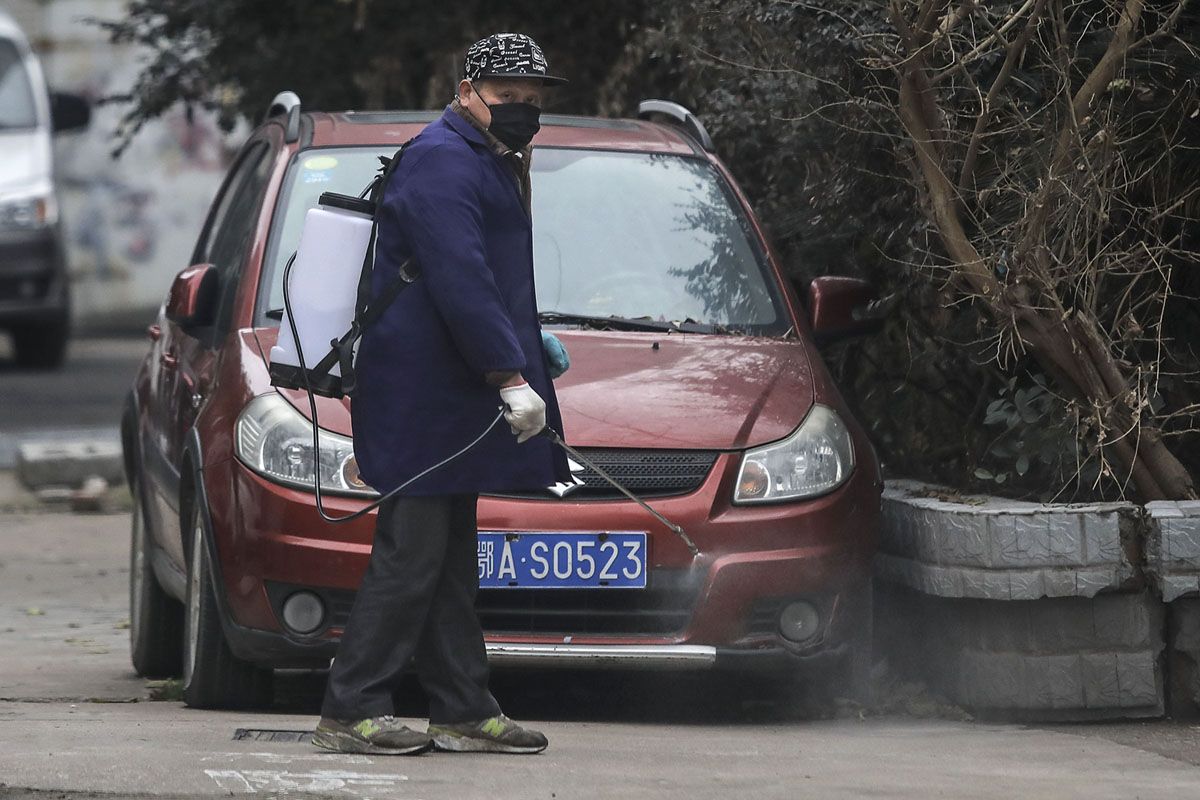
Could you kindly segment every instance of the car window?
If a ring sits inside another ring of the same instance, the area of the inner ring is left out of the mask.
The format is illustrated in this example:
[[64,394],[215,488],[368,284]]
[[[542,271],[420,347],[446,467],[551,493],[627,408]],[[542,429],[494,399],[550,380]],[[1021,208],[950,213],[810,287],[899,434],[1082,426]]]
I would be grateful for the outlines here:
[[32,89],[20,52],[11,40],[0,39],[0,129],[26,129],[36,127],[37,118]]
[[269,182],[272,160],[268,157],[269,147],[264,141],[251,145],[233,167],[211,212],[193,257],[193,263],[211,263],[218,271],[219,300],[215,323],[209,329],[192,331],[197,337],[215,343],[229,327],[239,275],[258,220],[261,203]]
[[[532,163],[535,278],[539,310],[591,316],[648,317],[655,320],[693,320],[766,335],[782,335],[790,328],[778,286],[752,236],[748,222],[721,176],[704,160],[682,156],[557,148],[536,148]],[[268,252],[258,306],[258,325],[274,324],[265,312],[282,307],[282,267],[297,244],[305,214],[324,190],[357,195],[371,179],[385,150],[373,148],[309,150],[289,169]]]
[[211,205],[191,260],[192,264],[211,263],[211,254],[218,235],[223,228],[230,209],[236,198],[239,188],[245,181],[249,173],[267,148],[265,143],[256,142],[249,149],[245,150],[228,172],[212,205]]
[[273,160],[269,156],[269,148],[265,143],[247,157],[243,173],[245,177],[237,185],[226,214],[214,236],[209,259],[220,272],[220,298],[214,334],[220,338],[228,329],[232,316],[238,283],[259,219],[262,200],[269,185]]
[[259,143],[247,151],[229,182],[214,216],[207,251],[203,260],[216,266],[222,274],[237,269],[258,221],[256,213],[269,176],[270,160],[266,158],[268,147],[265,143]]

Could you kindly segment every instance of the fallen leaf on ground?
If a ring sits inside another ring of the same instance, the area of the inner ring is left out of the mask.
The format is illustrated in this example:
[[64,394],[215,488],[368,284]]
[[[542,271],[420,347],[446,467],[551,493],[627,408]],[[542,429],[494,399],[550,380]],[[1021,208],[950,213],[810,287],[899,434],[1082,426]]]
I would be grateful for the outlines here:
[[45,614],[43,610],[37,607],[31,606],[25,610],[26,615],[31,616],[41,616]]
[[131,624],[129,619],[122,619],[117,622],[112,626],[116,629],[121,630],[130,629]]

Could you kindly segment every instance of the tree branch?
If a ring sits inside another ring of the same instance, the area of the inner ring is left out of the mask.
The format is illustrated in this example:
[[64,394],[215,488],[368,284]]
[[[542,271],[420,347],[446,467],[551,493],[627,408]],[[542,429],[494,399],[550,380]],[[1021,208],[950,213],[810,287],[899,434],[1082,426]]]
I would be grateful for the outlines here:
[[1036,4],[1021,34],[1008,47],[1006,59],[983,101],[973,129],[958,182],[958,186],[961,191],[969,190],[969,185],[973,180],[977,159],[989,113],[999,93],[1008,82],[1031,37],[1039,25],[1046,0],[1036,0]]

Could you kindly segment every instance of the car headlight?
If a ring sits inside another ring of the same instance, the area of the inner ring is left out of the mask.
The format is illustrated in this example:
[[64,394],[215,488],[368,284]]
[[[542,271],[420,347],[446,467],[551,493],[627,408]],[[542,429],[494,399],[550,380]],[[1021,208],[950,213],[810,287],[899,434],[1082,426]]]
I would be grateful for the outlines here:
[[0,201],[0,229],[15,230],[29,230],[41,228],[56,222],[58,214],[57,204],[52,192],[32,196],[8,199]]
[[[275,482],[315,491],[312,423],[277,393],[256,397],[244,409],[237,420],[235,434],[235,451],[240,460],[257,473]],[[320,429],[318,441],[322,493],[362,496],[373,496],[378,494],[361,480],[353,452],[352,439]]]
[[854,465],[853,445],[848,430],[836,412],[824,405],[814,405],[801,425],[787,439],[746,452],[743,457],[734,494],[734,503],[745,503],[793,500],[827,493],[843,483],[849,477]]

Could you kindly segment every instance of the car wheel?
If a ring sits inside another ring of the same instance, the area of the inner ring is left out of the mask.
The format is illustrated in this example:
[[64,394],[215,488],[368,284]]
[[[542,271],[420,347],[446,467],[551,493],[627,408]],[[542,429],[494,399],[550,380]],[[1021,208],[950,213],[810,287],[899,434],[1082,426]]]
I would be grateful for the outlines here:
[[192,503],[188,588],[185,615],[183,653],[183,690],[185,703],[192,708],[214,708],[237,709],[269,706],[272,701],[272,670],[259,668],[234,656],[225,638],[213,586],[209,557],[198,507]]
[[131,524],[130,573],[130,643],[132,664],[137,674],[144,677],[160,678],[178,675],[181,667],[180,651],[182,640],[183,606],[163,590],[155,576],[151,559],[151,548],[145,523],[140,485],[136,478],[131,481],[133,504]]
[[15,328],[11,332],[17,365],[23,368],[46,369],[53,369],[61,367],[65,360],[69,336],[69,322],[66,318],[39,325],[27,325]]

